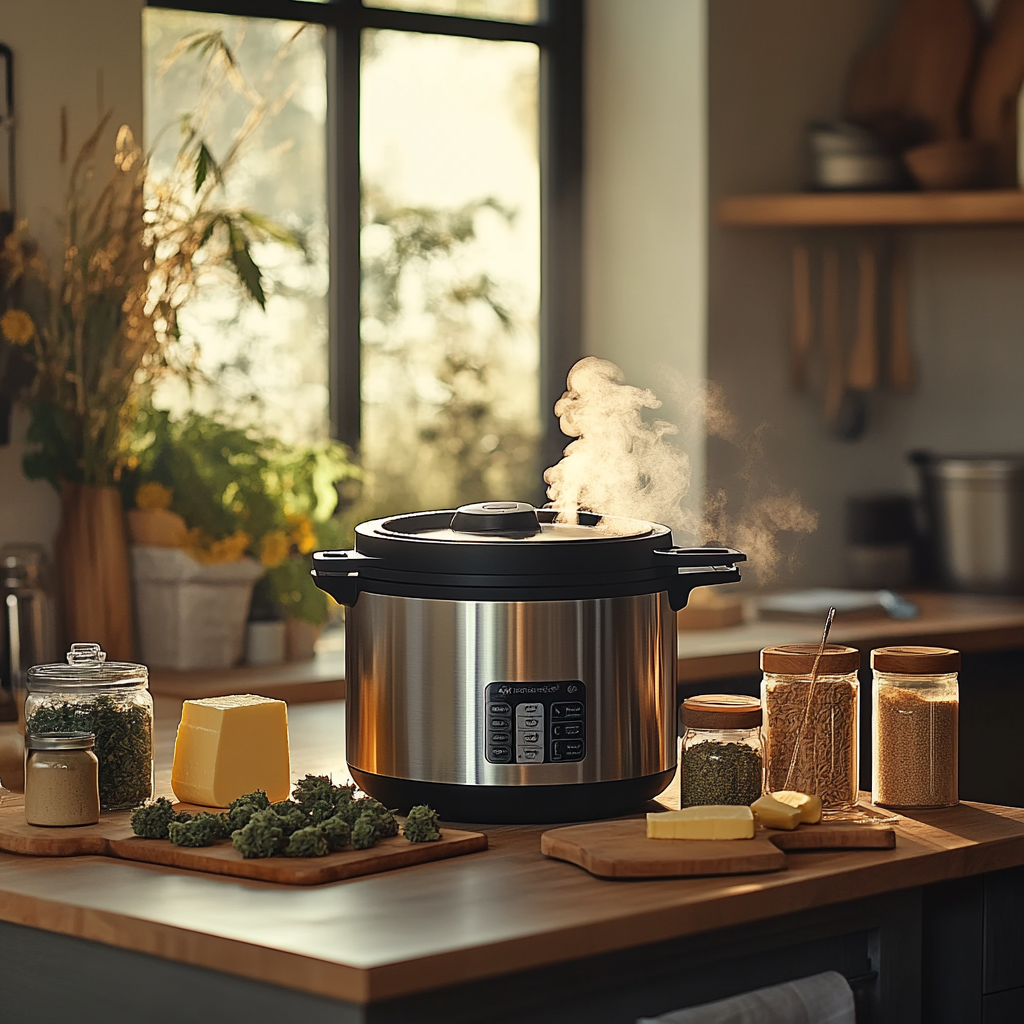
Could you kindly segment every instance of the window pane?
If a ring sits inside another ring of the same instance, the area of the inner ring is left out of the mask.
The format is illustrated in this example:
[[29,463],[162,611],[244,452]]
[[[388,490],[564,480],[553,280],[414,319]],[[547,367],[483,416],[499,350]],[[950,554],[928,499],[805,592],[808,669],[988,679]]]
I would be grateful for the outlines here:
[[399,10],[464,16],[492,20],[526,23],[535,23],[538,19],[538,0],[364,0],[364,6]]
[[[144,17],[146,135],[156,177],[170,173],[182,139],[182,119],[187,116],[204,137],[215,160],[223,163],[247,118],[264,102],[268,110],[225,173],[225,185],[217,205],[250,210],[291,230],[305,241],[305,252],[272,239],[258,243],[251,253],[264,274],[266,312],[243,298],[227,270],[206,277],[202,289],[183,311],[180,320],[184,341],[199,348],[199,367],[210,380],[191,395],[180,383],[162,385],[156,398],[160,406],[181,411],[190,405],[202,411],[222,413],[293,443],[325,439],[328,431],[327,316],[328,258],[326,179],[326,74],[322,27],[298,23],[145,8]],[[219,32],[237,62],[237,74],[200,47],[182,50],[172,62],[167,61],[181,40],[198,32]]]
[[540,491],[535,456],[540,423],[538,410],[539,196],[537,109],[538,48],[534,45],[383,31],[365,34],[362,78],[361,154],[363,178],[362,441],[364,462],[373,474],[372,499],[382,512],[444,507],[487,498],[535,499]]

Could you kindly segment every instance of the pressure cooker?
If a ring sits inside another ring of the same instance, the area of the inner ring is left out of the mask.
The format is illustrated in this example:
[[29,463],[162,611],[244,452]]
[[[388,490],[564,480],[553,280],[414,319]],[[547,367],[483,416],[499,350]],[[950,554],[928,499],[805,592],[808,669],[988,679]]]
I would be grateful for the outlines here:
[[366,792],[394,809],[429,803],[446,820],[482,822],[554,822],[608,817],[634,810],[668,786],[677,766],[676,693],[676,615],[694,588],[738,581],[743,553],[724,547],[677,548],[667,527],[648,521],[582,512],[564,516],[520,501],[469,504],[456,510],[419,512],[370,521],[355,527],[355,549],[314,552],[314,583],[346,606],[347,760],[354,781]]

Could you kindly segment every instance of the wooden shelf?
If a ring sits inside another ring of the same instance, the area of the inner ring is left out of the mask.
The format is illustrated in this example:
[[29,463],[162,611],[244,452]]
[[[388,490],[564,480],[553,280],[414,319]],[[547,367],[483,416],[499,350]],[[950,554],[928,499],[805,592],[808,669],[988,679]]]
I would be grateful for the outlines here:
[[1024,190],[1018,189],[935,192],[761,194],[726,197],[718,202],[717,220],[720,225],[738,227],[912,226],[1024,224]]

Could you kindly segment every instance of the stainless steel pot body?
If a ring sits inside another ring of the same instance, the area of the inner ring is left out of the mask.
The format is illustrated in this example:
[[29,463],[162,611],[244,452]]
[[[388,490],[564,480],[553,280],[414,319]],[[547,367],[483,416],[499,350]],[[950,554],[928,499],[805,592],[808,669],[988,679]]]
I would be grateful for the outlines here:
[[644,595],[585,600],[502,602],[434,600],[364,593],[346,612],[347,758],[353,769],[370,776],[472,787],[550,786],[621,781],[673,771],[677,758],[675,718],[676,619],[665,592]]
[[1024,593],[1024,459],[975,459],[935,458],[923,467],[925,491],[932,537],[932,552],[940,584],[956,591],[984,593]]

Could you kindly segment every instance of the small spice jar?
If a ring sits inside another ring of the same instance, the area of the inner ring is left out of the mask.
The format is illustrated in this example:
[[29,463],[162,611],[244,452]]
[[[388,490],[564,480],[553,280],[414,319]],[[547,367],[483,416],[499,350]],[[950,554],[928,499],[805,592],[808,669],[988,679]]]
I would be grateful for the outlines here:
[[27,747],[33,737],[62,733],[92,733],[95,738],[94,751],[99,763],[99,790],[101,805],[104,810],[128,809],[141,805],[153,795],[153,701],[148,689],[148,671],[145,666],[132,663],[106,662],[106,655],[97,644],[73,644],[65,665],[54,664],[31,667],[27,672],[28,694],[25,707]]
[[91,734],[64,734],[38,735],[28,736],[25,777],[25,813],[27,824],[39,826],[69,826],[93,824],[99,821],[100,811],[98,761],[93,751],[95,737]]
[[872,650],[871,657],[873,676],[873,801],[877,804],[895,808],[952,807],[958,803],[958,733],[959,711],[958,676],[961,654],[954,649],[922,647],[888,647]]
[[812,687],[812,675],[818,652],[817,644],[792,644],[766,648],[761,652],[762,700],[765,716],[766,786],[767,791],[793,790],[819,796],[825,810],[851,809],[858,800],[859,652],[853,648],[829,644],[824,647]]
[[761,732],[762,713],[760,701],[750,696],[714,694],[687,698],[679,709],[683,734],[680,785],[681,806],[714,805],[750,805],[763,794],[763,752]]

